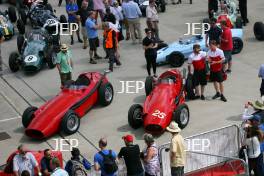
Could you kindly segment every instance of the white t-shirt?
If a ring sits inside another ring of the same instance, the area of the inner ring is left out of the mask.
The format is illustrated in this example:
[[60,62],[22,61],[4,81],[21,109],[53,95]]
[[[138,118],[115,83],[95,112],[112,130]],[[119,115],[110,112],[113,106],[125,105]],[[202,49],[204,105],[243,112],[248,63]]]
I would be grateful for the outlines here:
[[158,14],[156,8],[154,7],[147,6],[146,11],[146,17],[151,21],[159,21],[158,18]]
[[188,59],[188,63],[191,64],[192,64],[193,61],[197,61],[202,59],[207,57],[205,56],[207,55],[206,52],[202,51],[200,51],[199,54],[197,54],[193,53],[189,55]]
[[29,152],[28,152],[23,156],[19,154],[16,155],[13,160],[13,171],[17,171],[19,174],[19,175],[21,174],[23,170],[25,170],[29,171],[31,175],[34,175],[34,168],[38,166],[38,164],[33,154]]
[[216,49],[215,51],[210,50],[207,52],[207,56],[213,58],[220,56],[223,60],[224,62],[225,57],[223,51],[221,49],[217,48]]
[[257,137],[255,135],[254,137],[245,139],[245,145],[249,146],[248,147],[248,157],[251,158],[257,158],[261,153],[260,147],[260,143]]

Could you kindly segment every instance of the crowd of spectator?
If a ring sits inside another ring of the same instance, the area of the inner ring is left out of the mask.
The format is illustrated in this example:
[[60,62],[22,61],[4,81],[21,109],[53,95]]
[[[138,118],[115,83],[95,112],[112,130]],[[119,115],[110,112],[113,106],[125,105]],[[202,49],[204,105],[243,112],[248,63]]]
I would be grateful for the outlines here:
[[[161,173],[160,166],[160,160],[158,148],[154,138],[151,134],[146,133],[142,136],[146,147],[141,151],[139,145],[134,143],[134,136],[129,134],[122,137],[124,145],[118,153],[115,151],[108,148],[108,142],[106,138],[101,138],[98,143],[99,145],[99,151],[94,156],[94,162],[93,166],[95,171],[100,172],[102,176],[117,176],[118,172],[118,164],[121,159],[124,160],[126,167],[128,176],[157,176]],[[56,156],[51,149],[44,149],[42,158],[36,158],[34,154],[27,149],[24,145],[20,145],[17,150],[16,154],[14,156],[12,165],[13,173],[17,176],[31,176],[35,175],[52,176],[85,176],[89,175],[88,172],[91,169],[92,165],[80,152],[79,148],[72,148],[71,153],[71,158],[66,163],[65,168],[61,167],[63,163],[62,158]],[[183,176],[186,157],[186,148],[182,137],[179,133],[181,131],[177,123],[173,121],[166,130],[172,134],[170,152],[171,167],[172,176]]]

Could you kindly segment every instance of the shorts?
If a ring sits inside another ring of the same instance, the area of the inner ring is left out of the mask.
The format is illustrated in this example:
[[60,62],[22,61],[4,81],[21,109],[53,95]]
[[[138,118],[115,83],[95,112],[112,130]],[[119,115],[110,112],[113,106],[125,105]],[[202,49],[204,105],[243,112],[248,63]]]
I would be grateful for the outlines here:
[[264,94],[264,79],[262,79],[260,90],[260,93],[262,97]]
[[84,40],[87,40],[88,36],[87,35],[87,31],[85,26],[82,26],[81,31],[82,35]]
[[98,46],[99,48],[99,41],[98,37],[90,39],[89,40],[90,50],[91,50],[95,51]]
[[61,82],[61,86],[62,84],[64,86],[66,82],[72,79],[72,77],[71,72],[67,73],[60,73]]
[[223,51],[224,53],[225,58],[225,62],[223,63],[227,63],[232,61],[232,51]]
[[216,82],[221,83],[224,81],[223,72],[224,71],[212,72],[211,70],[210,75],[210,79],[212,82]]
[[193,78],[194,80],[194,85],[195,87],[199,85],[203,86],[207,85],[206,73],[206,69],[202,70],[194,70]]

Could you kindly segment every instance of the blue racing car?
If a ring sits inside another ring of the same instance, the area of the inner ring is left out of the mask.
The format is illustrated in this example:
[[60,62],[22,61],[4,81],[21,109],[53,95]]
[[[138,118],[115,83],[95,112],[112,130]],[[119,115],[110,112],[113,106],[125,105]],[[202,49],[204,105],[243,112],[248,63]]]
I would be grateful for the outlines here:
[[[192,52],[193,50],[193,46],[194,44],[198,44],[201,46],[201,50],[206,51],[208,51],[208,48],[206,47],[205,40],[205,35],[196,35],[198,36],[193,36],[190,38],[185,39],[181,39],[168,45],[167,47],[162,48],[157,51],[157,58],[156,63],[159,64],[168,63],[173,67],[180,67]],[[242,29],[231,29],[232,33],[233,43],[233,49],[232,54],[236,54],[240,53],[243,48],[243,40],[242,42],[243,33]]]

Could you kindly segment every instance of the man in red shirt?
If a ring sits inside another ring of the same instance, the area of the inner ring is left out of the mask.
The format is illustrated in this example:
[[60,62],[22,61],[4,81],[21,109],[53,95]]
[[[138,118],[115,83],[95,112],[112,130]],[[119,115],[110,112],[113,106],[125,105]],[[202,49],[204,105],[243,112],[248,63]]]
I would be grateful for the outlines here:
[[223,74],[223,63],[225,59],[225,57],[223,52],[221,49],[217,48],[217,44],[216,41],[212,40],[210,43],[210,48],[207,54],[208,61],[210,65],[210,79],[213,81],[215,90],[216,90],[216,94],[211,98],[214,99],[215,99],[220,97],[222,101],[226,102],[227,101],[223,94],[224,90],[223,81],[224,81]]
[[232,37],[232,33],[230,28],[228,27],[227,26],[227,22],[223,20],[222,22],[221,20],[221,27],[223,31],[221,37],[220,48],[223,50],[225,58],[226,58],[225,62],[225,66],[224,71],[228,72],[226,73],[231,73],[232,59],[233,42]]
[[[205,100],[204,93],[205,87],[207,83],[206,76],[206,52],[202,51],[201,52],[200,46],[199,44],[194,44],[193,47],[193,53],[191,54],[190,55],[188,59],[188,72],[191,73],[191,65],[193,65],[193,69],[194,69],[193,73],[195,90],[195,95],[196,93],[195,99],[201,98],[201,100]],[[199,85],[201,85],[201,95],[199,89]]]

